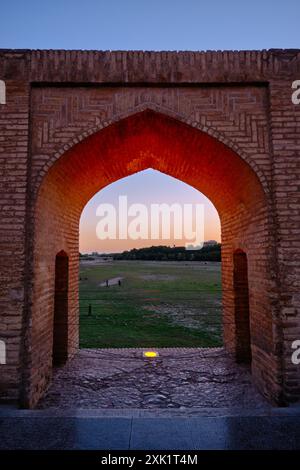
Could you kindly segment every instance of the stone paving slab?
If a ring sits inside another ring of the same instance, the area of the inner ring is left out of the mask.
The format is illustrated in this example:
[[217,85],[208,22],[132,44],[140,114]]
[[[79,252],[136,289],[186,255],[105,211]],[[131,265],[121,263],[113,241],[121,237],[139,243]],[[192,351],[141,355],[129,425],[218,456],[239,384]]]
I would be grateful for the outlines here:
[[38,404],[38,408],[43,409],[51,408],[124,409],[172,409],[245,407],[250,408],[265,408],[268,404],[253,385],[249,367],[235,364],[223,348],[158,348],[158,358],[143,358],[143,349],[82,349],[66,366],[55,371],[53,382],[45,396]]
[[127,418],[116,418],[96,419],[88,418],[84,419],[72,418],[28,418],[12,418],[0,419],[0,450],[8,449],[31,450],[69,450],[82,449],[86,450],[99,449],[129,449],[132,421]]

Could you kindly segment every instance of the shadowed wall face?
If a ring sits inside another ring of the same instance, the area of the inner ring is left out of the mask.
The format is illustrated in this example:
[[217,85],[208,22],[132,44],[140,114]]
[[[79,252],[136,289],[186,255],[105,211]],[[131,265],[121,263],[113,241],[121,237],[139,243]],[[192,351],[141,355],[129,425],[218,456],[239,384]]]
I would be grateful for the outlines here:
[[53,337],[53,357],[52,355],[53,366],[63,365],[68,360],[68,304],[69,262],[67,254],[63,251],[62,251],[56,255],[55,266],[55,283],[54,314]]
[[251,363],[251,345],[250,322],[249,299],[248,274],[247,259],[246,253],[239,250],[233,254],[234,272],[234,306],[235,314],[236,358],[237,362],[246,363]]

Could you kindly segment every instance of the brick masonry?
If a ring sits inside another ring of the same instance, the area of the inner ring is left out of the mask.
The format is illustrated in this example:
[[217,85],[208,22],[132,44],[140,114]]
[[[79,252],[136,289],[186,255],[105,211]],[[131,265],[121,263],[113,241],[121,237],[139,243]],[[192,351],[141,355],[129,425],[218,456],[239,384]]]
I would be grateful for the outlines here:
[[56,255],[63,250],[69,256],[68,355],[72,356],[78,348],[78,221],[84,205],[99,189],[120,178],[150,166],[191,184],[209,197],[220,212],[222,230],[223,268],[224,340],[227,350],[235,355],[241,340],[238,329],[233,270],[233,254],[240,249],[247,255],[252,364],[253,378],[259,388],[272,402],[283,404],[300,398],[300,367],[291,363],[291,341],[300,338],[299,288],[300,250],[299,231],[300,107],[291,102],[292,82],[300,78],[300,50],[200,52],[134,52],[0,50],[0,79],[6,81],[7,103],[0,106],[1,262],[1,311],[0,338],[7,342],[7,365],[1,365],[0,394],[3,399],[18,399],[23,406],[34,406],[51,381]]

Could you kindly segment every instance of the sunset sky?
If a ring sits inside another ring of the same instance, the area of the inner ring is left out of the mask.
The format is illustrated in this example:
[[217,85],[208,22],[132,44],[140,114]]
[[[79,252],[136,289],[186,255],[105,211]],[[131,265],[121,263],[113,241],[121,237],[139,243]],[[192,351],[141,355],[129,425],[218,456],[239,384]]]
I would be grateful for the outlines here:
[[[204,239],[208,240],[212,239],[220,241],[220,230],[219,217],[215,208],[209,200],[200,192],[188,185],[174,178],[154,170],[149,169],[120,180],[108,186],[95,195],[86,206],[82,214],[80,226],[80,251],[84,253],[96,251],[101,252],[117,252],[137,247],[141,247],[155,245],[183,245],[189,240],[174,240],[173,238],[166,240],[143,240],[99,240],[96,235],[96,227],[101,217],[96,215],[96,210],[99,204],[110,203],[118,210],[119,196],[127,195],[129,207],[132,203],[137,203],[146,205],[150,214],[151,204],[160,204],[164,203],[169,204],[179,203],[180,205],[187,204],[204,204]],[[193,210],[193,227],[196,227],[195,210]],[[128,218],[129,221],[133,219]]]

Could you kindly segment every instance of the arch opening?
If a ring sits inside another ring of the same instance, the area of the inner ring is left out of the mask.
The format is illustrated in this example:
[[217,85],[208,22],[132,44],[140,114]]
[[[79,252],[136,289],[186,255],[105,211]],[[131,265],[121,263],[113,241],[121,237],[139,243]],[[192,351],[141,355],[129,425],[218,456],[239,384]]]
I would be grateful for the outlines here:
[[[99,349],[111,348],[180,347],[222,347],[220,244],[220,223],[217,211],[208,199],[198,191],[183,182],[154,170],[145,170],[111,184],[95,195],[85,207],[80,220],[80,347]],[[202,251],[198,243],[203,245]]]
[[[253,328],[251,332],[252,352],[252,362],[257,375],[257,382],[264,381],[258,351],[272,351],[272,319],[268,316],[269,306],[268,287],[270,282],[268,264],[270,255],[264,242],[268,234],[267,200],[259,179],[250,166],[234,151],[215,138],[165,115],[147,110],[119,121],[88,137],[65,152],[48,171],[40,186],[35,205],[34,271],[35,277],[32,299],[32,321],[34,326],[31,339],[33,351],[37,348],[43,352],[38,355],[31,354],[32,367],[39,371],[29,386],[29,403],[34,404],[42,394],[51,376],[52,364],[49,360],[52,329],[49,320],[53,314],[53,292],[52,285],[55,272],[53,260],[61,248],[69,255],[68,324],[68,357],[72,356],[78,349],[78,275],[79,219],[85,204],[102,188],[114,181],[148,168],[152,168],[178,179],[197,189],[210,199],[219,213],[221,225],[224,344],[228,352],[235,355],[237,346],[235,320],[233,252],[240,247],[247,253],[250,308]],[[46,334],[46,340],[41,344],[40,337]],[[39,358],[44,358],[43,363],[39,362]],[[263,322],[263,329],[258,328]]]

